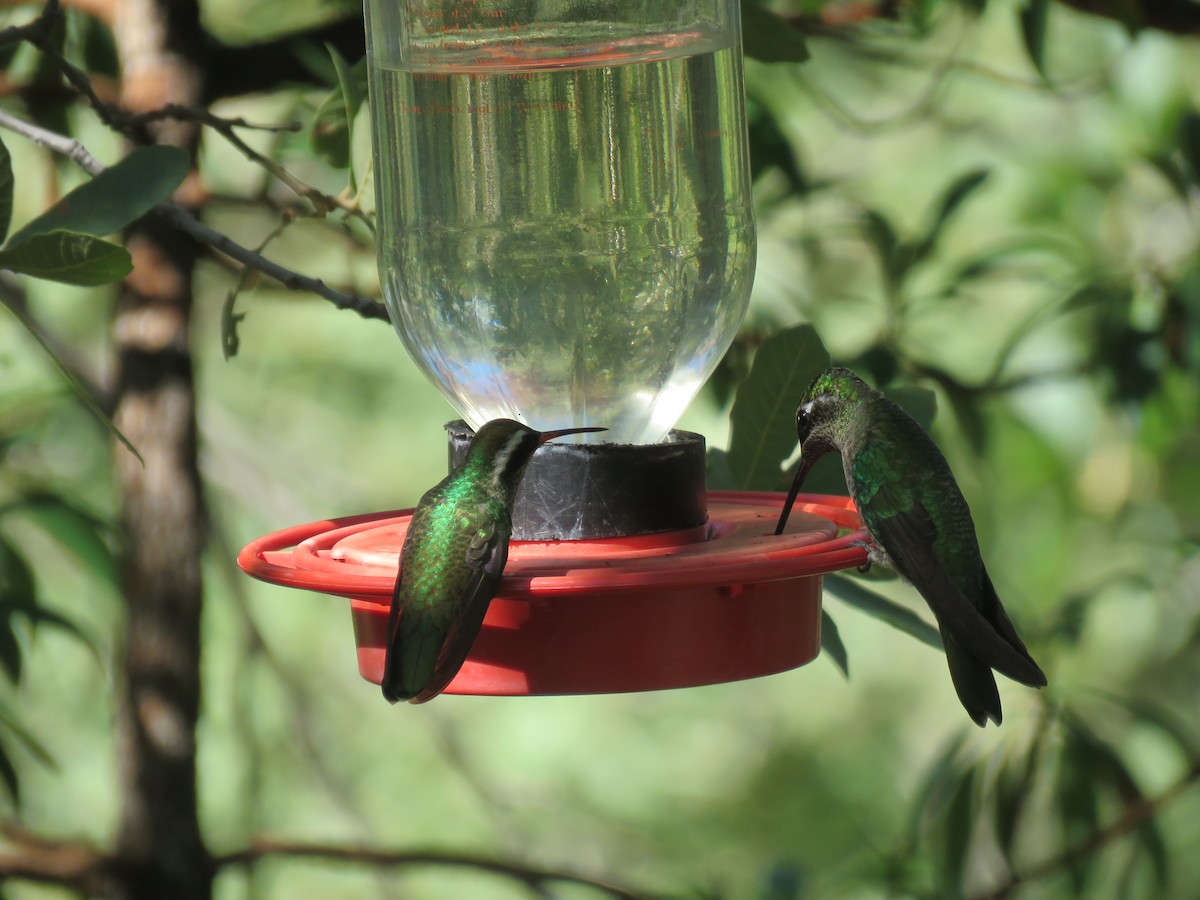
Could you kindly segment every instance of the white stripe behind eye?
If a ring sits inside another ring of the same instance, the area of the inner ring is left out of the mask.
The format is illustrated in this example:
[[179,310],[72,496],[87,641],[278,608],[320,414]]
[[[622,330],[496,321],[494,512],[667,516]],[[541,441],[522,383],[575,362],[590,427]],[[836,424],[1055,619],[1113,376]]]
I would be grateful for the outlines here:
[[492,475],[492,484],[494,489],[498,491],[502,489],[502,478],[507,469],[510,459],[517,448],[523,441],[525,434],[521,431],[516,431],[508,439],[497,454]]

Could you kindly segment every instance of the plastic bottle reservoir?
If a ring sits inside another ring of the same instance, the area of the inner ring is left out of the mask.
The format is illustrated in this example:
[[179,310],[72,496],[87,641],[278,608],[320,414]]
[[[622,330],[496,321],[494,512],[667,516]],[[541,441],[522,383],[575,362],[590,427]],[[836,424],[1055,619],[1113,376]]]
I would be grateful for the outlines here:
[[[720,0],[725,19],[690,21],[682,31],[616,23],[553,23],[536,28],[510,20],[504,3],[445,4],[423,31],[382,0],[368,6],[380,272],[389,312],[411,356],[474,428],[495,417],[511,417],[540,428],[608,425],[603,441],[650,443],[661,440],[705,381],[734,337],[747,306],[755,259],[736,4]],[[478,19],[464,26],[455,10],[467,10]]]

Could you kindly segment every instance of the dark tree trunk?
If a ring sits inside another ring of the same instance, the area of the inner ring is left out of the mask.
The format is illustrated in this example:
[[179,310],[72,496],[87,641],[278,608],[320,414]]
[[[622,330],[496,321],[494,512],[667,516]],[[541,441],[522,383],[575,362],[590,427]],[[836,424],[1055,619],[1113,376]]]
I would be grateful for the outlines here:
[[[144,465],[124,448],[116,447],[123,542],[121,576],[127,607],[117,728],[121,806],[112,896],[124,900],[207,900],[211,895],[213,865],[200,831],[197,810],[195,730],[200,706],[201,551],[204,541],[205,517],[198,473],[194,382],[189,340],[193,271],[198,250],[193,242],[150,218],[131,229],[126,239],[136,267],[122,289],[113,333],[119,369],[114,421],[144,457]],[[195,3],[172,0],[120,0],[115,30],[122,68],[122,104],[131,111],[152,110],[168,103],[195,104],[201,95],[200,67],[194,44],[201,34]],[[193,150],[197,134],[191,124],[163,123],[154,139]]]

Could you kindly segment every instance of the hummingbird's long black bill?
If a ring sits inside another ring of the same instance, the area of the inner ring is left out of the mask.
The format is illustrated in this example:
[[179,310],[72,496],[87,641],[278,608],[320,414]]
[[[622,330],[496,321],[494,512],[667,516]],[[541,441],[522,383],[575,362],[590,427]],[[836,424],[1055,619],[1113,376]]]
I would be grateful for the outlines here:
[[801,460],[784,504],[774,533],[778,535],[782,534],[795,500],[806,477],[816,460],[816,454],[803,454]]
[[605,427],[581,427],[574,428],[540,432],[538,442],[542,444],[559,437],[573,434],[602,432],[609,430]]

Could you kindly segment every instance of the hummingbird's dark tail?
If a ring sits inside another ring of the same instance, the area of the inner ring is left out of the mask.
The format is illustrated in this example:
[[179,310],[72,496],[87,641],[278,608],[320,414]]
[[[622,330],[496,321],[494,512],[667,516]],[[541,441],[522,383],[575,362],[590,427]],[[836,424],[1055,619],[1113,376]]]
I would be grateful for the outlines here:
[[981,728],[989,718],[998,725],[1002,719],[1001,704],[992,670],[997,671],[1013,680],[1031,687],[1039,688],[1046,685],[1047,677],[1029,653],[999,599],[985,569],[982,573],[981,601],[975,626],[963,629],[961,622],[955,622],[956,631],[953,635],[943,622],[938,621],[956,693],[970,716]]
[[983,728],[989,719],[998,726],[1002,721],[1002,709],[998,691],[991,667],[980,661],[960,645],[945,629],[940,629],[954,688],[961,703],[975,724]]

